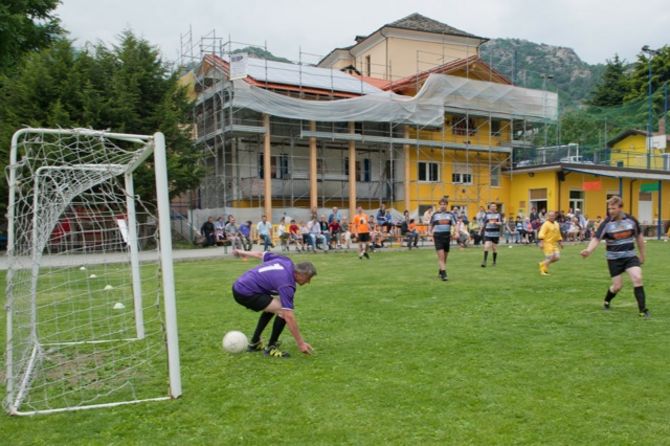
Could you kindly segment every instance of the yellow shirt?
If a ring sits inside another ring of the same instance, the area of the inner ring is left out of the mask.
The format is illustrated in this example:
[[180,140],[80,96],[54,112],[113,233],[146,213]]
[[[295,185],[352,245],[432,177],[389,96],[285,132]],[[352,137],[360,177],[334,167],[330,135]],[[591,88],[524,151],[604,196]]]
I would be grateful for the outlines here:
[[547,244],[555,244],[562,240],[562,238],[560,230],[560,226],[558,222],[551,222],[547,219],[542,225],[538,235],[538,239],[543,240]]

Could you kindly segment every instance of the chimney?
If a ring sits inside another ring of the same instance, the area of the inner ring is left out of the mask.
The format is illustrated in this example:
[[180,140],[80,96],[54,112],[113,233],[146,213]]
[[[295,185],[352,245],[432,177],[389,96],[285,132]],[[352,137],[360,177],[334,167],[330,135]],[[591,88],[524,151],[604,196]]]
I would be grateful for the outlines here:
[[658,126],[659,132],[658,130],[658,135],[666,135],[665,120],[664,118],[660,118],[659,121]]

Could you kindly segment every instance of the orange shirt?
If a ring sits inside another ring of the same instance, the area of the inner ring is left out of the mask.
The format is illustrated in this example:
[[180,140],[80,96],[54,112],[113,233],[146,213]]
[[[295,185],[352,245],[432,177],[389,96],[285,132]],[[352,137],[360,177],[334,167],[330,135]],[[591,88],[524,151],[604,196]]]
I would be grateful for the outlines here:
[[353,223],[356,233],[369,233],[370,231],[368,222],[369,220],[367,215],[356,214],[353,219]]
[[417,226],[416,223],[410,223],[408,226],[408,230],[412,232],[416,230]]

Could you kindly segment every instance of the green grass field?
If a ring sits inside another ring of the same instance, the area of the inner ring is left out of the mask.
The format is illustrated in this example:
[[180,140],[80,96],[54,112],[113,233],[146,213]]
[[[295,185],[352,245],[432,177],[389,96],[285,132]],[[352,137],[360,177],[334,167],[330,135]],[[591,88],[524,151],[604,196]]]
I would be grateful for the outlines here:
[[644,274],[651,319],[639,319],[629,279],[608,313],[600,309],[609,280],[602,246],[586,261],[577,255],[582,246],[568,246],[549,277],[541,277],[536,269],[542,253],[531,247],[500,248],[499,266],[480,269],[481,249],[452,251],[448,262],[449,283],[438,281],[435,252],[429,248],[373,253],[371,261],[359,261],[353,252],[295,256],[295,260],[312,260],[319,272],[310,285],[299,288],[296,300],[297,318],[306,339],[316,350],[314,357],[300,355],[287,329],[282,337],[291,359],[270,359],[258,354],[224,354],[220,345],[224,332],[235,329],[251,334],[258,315],[235,304],[229,289],[236,276],[256,263],[231,258],[175,264],[184,395],[179,400],[72,413],[18,418],[0,415],[0,445],[116,445],[403,444],[655,445],[670,444],[670,371],[670,282],[667,278],[670,244],[650,241]]

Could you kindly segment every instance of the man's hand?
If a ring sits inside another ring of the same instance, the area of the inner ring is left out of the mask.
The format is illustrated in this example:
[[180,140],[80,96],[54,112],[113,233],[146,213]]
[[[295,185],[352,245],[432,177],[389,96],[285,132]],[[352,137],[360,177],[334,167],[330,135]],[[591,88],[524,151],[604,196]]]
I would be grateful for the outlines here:
[[310,355],[313,353],[313,349],[311,345],[305,342],[304,342],[298,346],[301,352],[305,354]]
[[583,258],[587,258],[591,253],[592,252],[587,249],[585,249],[581,251],[580,254]]

